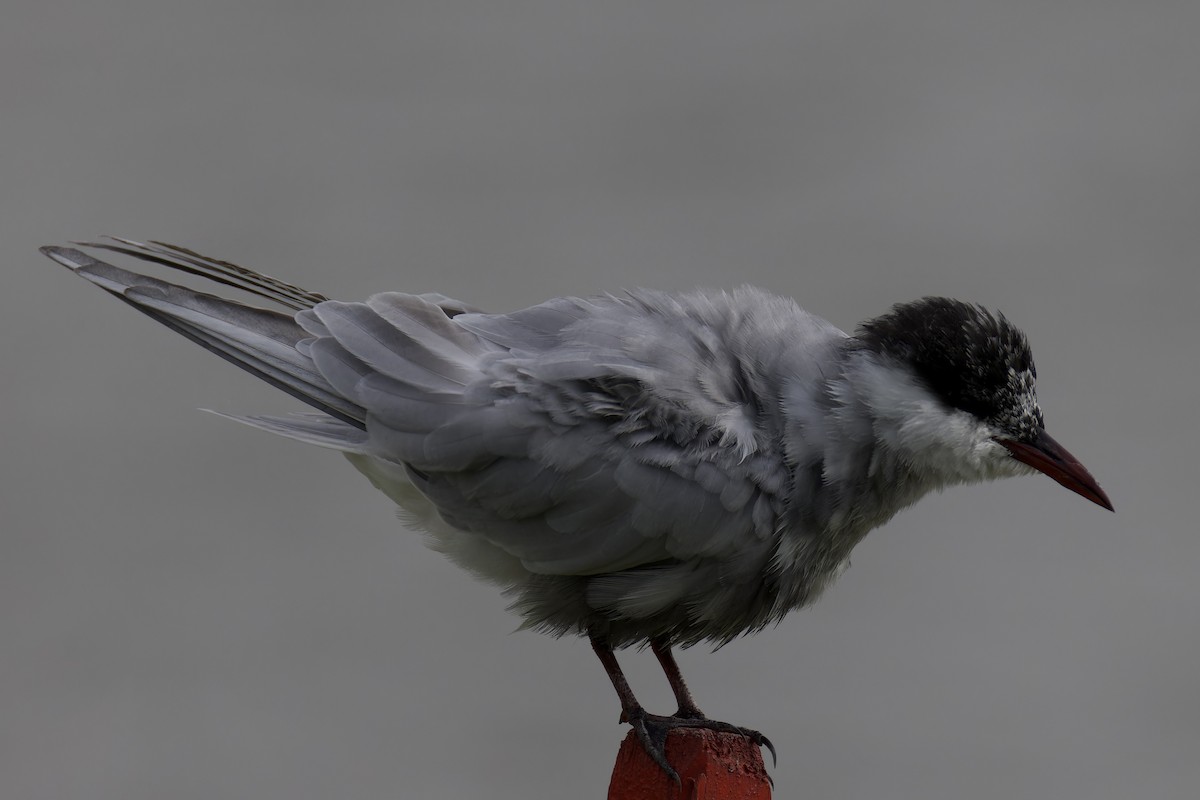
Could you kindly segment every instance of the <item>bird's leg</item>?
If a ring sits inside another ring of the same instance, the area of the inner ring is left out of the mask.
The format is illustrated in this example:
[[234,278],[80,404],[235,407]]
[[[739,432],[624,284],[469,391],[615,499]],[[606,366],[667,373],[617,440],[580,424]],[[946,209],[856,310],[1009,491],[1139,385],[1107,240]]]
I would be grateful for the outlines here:
[[647,714],[634,695],[617,661],[613,650],[606,637],[593,630],[589,630],[589,639],[594,651],[601,662],[619,698],[622,707],[621,722],[629,723],[644,750],[650,757],[676,784],[680,784],[679,776],[666,760],[665,751],[666,737],[669,727],[661,723],[665,718]]
[[651,640],[651,648],[662,668],[678,703],[678,709],[674,716],[683,719],[705,719],[705,716],[697,706],[683,678],[668,641],[660,636]]
[[668,732],[674,728],[703,728],[719,732],[732,733],[743,736],[770,751],[774,762],[776,754],[772,743],[760,732],[718,721],[707,719],[697,707],[684,681],[667,641],[663,639],[652,640],[651,647],[662,666],[679,704],[679,709],[673,717],[648,714],[636,699],[617,661],[611,645],[605,635],[591,628],[588,635],[593,649],[603,666],[620,700],[622,708],[621,721],[629,723],[646,753],[675,783],[680,784],[679,776],[666,760],[665,747]]
[[594,651],[601,662],[621,702],[622,712],[620,723],[628,722],[631,716],[644,711],[636,699],[616,659],[614,651],[606,638],[589,630],[589,639]]
[[683,678],[668,641],[660,636],[651,640],[651,648],[660,663],[679,705],[679,709],[673,717],[667,718],[667,728],[684,727],[703,728],[721,732],[735,733],[746,737],[758,744],[767,748],[772,756],[773,762],[777,761],[776,752],[772,743],[765,735],[758,731],[733,725],[728,723],[707,719],[697,706]]

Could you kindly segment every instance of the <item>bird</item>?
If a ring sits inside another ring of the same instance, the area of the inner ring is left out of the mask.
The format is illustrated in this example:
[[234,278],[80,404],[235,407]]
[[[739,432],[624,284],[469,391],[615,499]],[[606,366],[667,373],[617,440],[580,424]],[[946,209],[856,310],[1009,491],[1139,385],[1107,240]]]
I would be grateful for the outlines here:
[[[471,574],[502,589],[527,630],[588,638],[618,696],[622,715],[649,756],[675,782],[679,777],[665,757],[666,734],[674,728],[703,728],[740,734],[776,752],[762,733],[704,716],[681,675],[673,649],[705,643],[718,647],[772,625],[815,599],[847,566],[850,553],[865,535],[926,494],[951,486],[1039,472],[1110,512],[1113,504],[1086,468],[1045,430],[1029,341],[1004,315],[961,300],[932,296],[898,304],[847,333],[788,299],[753,287],[675,292],[652,290],[552,299],[512,313],[490,313],[440,294],[378,293],[361,302],[341,302],[176,245],[111,237],[99,242],[41,248],[45,255],[151,318],[313,408],[287,415],[221,415],[282,436],[340,452],[396,506],[407,526],[424,531],[429,545]],[[616,651],[630,646],[653,651],[679,705],[671,715],[650,714],[641,706],[617,662]],[[116,253],[251,294],[262,308],[112,265],[89,252]]]

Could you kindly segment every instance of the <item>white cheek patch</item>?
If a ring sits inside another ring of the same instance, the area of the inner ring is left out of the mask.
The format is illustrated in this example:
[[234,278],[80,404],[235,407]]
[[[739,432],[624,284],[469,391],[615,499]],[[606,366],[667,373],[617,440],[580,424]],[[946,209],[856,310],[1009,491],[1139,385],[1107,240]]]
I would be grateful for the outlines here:
[[[867,398],[875,423],[874,433],[878,443],[909,465],[939,482],[973,482],[989,478],[1023,474],[1021,466],[995,438],[1003,435],[1000,430],[967,412],[947,407],[906,371],[886,363],[866,362],[854,375],[855,390],[860,398]],[[1020,413],[1023,420],[1027,415],[1031,425],[1041,416],[1031,392],[1032,375],[1014,373],[1014,377],[1026,387],[1020,395],[1029,402],[1022,404]]]

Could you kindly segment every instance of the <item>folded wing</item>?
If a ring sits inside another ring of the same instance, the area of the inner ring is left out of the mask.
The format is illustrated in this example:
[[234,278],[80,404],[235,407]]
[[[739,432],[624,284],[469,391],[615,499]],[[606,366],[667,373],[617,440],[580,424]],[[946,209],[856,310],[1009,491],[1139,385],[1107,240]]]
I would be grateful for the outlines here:
[[[106,248],[258,294],[287,310],[256,308],[108,265],[75,248],[44,248],[47,255],[167,326],[314,407],[321,413],[235,419],[283,435],[391,464],[432,502],[448,525],[484,538],[538,575],[613,576],[594,584],[594,592],[632,602],[619,574],[709,559],[722,560],[720,580],[737,582],[760,571],[782,511],[786,467],[773,442],[753,379],[734,346],[739,331],[722,329],[755,312],[756,297],[642,293],[619,298],[559,299],[510,315],[486,315],[440,295],[379,294],[362,303],[336,302],[238,267],[171,246],[117,240]],[[641,601],[656,606],[670,599],[644,596],[657,590],[643,580]]]

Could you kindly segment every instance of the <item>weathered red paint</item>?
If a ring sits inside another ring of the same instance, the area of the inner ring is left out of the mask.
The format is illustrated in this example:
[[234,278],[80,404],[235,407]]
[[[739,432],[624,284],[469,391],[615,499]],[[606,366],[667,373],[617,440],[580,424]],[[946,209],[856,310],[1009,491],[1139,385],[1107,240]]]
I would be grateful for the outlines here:
[[771,790],[760,747],[741,735],[694,728],[678,728],[669,732],[665,749],[667,760],[678,772],[682,786],[676,784],[649,758],[631,730],[622,744],[614,767],[607,800],[757,800],[770,800]]

